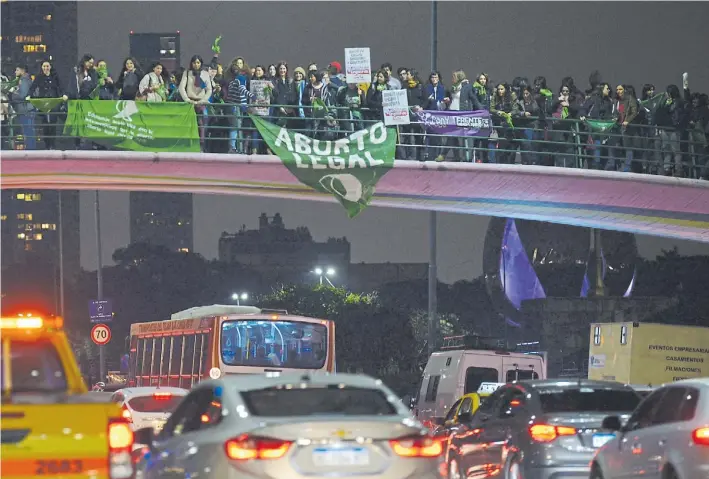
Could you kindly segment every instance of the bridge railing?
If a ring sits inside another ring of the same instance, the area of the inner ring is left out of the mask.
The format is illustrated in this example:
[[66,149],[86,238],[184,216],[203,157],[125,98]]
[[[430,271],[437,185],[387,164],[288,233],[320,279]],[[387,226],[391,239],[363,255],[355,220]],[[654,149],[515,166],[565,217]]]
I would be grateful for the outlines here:
[[[709,179],[709,153],[705,133],[693,129],[681,131],[636,123],[624,128],[618,125],[602,130],[595,129],[590,123],[575,119],[524,117],[506,119],[492,114],[492,134],[483,136],[458,136],[428,132],[417,116],[411,112],[411,124],[398,126],[397,159],[420,161],[453,161],[495,163],[516,163],[577,168],[601,169]],[[258,116],[274,123],[319,139],[336,139],[381,120],[381,110],[332,106],[322,108],[269,105],[267,114]],[[252,106],[219,103],[208,105],[197,114],[202,140],[202,150],[217,153],[265,154],[269,152],[249,117]],[[61,106],[47,113],[35,111],[25,116],[12,114],[3,121],[0,137],[3,150],[34,148],[41,149],[107,149],[101,144],[63,134],[66,113]],[[35,137],[31,140],[22,135],[26,131]]]

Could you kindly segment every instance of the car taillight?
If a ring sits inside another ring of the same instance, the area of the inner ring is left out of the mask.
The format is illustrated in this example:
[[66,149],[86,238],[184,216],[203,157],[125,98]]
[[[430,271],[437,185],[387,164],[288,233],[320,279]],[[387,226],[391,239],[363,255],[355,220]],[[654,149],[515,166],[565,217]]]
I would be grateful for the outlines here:
[[109,421],[107,433],[108,446],[109,476],[112,479],[128,479],[132,477],[134,473],[132,457],[132,449],[134,442],[134,435],[129,422],[122,418],[120,419],[114,419]]
[[122,410],[121,414],[122,418],[131,423],[132,423],[132,417],[129,409],[124,405],[122,408]]
[[153,398],[156,400],[168,400],[172,398],[172,393],[166,392],[157,392],[153,394]]
[[709,427],[702,428],[696,429],[692,432],[692,438],[694,443],[698,445],[709,446]]
[[577,433],[576,429],[572,427],[548,425],[546,424],[536,424],[529,427],[529,431],[530,435],[534,441],[544,443],[553,441],[559,437],[564,436],[571,436]]
[[254,459],[258,460],[277,459],[283,457],[287,452],[293,442],[273,438],[255,437],[247,435],[242,435],[238,437],[230,440],[225,443],[225,450],[229,459],[236,460],[250,460]]
[[444,451],[443,442],[444,438],[436,438],[429,436],[416,436],[397,439],[388,441],[394,453],[402,457],[439,457]]

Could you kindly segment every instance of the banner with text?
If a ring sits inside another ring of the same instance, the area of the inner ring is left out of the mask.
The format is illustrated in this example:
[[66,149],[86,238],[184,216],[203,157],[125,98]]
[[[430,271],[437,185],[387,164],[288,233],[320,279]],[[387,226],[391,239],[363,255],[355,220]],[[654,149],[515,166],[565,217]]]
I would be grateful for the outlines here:
[[489,111],[484,110],[476,111],[440,111],[420,110],[415,113],[419,120],[423,125],[428,133],[439,135],[461,136],[474,137],[489,137],[492,132],[492,123]]
[[137,151],[168,152],[200,152],[200,142],[196,116],[193,104],[170,102],[169,103],[100,100],[69,100],[68,111],[64,131],[65,135],[80,137],[108,147]]
[[345,48],[345,63],[346,83],[364,83],[371,84],[372,78],[370,48],[366,47],[367,48]]
[[320,192],[332,194],[346,209],[350,218],[356,217],[371,201],[377,182],[393,167],[396,147],[396,129],[386,127],[381,121],[366,129],[355,132],[344,138],[333,141],[316,140],[270,123],[252,114],[251,118],[265,142],[289,170],[302,183]]

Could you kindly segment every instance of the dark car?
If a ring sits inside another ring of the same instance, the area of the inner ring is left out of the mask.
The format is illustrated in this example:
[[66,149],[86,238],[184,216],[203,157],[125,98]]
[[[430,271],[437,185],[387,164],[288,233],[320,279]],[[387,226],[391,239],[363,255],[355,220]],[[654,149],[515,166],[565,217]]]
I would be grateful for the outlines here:
[[491,477],[541,479],[589,477],[589,464],[598,448],[614,437],[614,432],[601,429],[603,419],[610,414],[627,418],[642,399],[631,387],[614,382],[582,380],[539,380],[508,383],[487,398],[474,415],[451,431],[447,460],[450,479]]

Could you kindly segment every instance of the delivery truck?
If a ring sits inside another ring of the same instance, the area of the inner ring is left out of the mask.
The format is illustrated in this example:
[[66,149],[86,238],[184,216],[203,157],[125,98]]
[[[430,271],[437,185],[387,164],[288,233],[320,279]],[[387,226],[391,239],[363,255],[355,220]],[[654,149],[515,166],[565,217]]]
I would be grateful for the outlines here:
[[690,326],[632,322],[630,323],[593,323],[590,328],[589,369],[588,379],[611,380],[633,385],[654,386],[685,379],[709,376],[709,328]]

